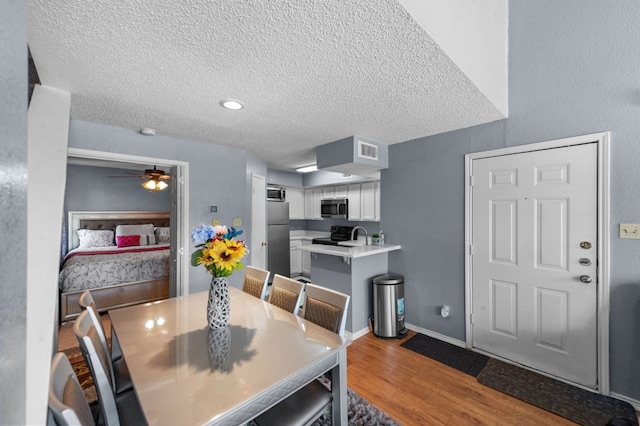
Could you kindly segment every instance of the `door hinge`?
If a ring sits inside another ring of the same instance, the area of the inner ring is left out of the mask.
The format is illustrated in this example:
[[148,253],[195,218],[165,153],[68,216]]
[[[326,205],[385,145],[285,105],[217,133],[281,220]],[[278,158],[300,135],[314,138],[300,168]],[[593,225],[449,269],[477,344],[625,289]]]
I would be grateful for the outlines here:
[[473,245],[469,245],[469,255],[473,255],[474,254]]
[[474,176],[472,175],[470,176],[469,177],[469,184],[470,186],[474,186],[475,180],[474,181]]
[[470,316],[470,324],[471,324],[475,323],[473,321],[473,313],[471,313]]

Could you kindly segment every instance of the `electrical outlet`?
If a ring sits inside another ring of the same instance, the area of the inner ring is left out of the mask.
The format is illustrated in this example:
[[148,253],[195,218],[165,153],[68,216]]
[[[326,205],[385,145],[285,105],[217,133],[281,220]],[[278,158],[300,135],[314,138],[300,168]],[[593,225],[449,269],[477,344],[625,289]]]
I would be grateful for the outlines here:
[[441,308],[441,316],[446,318],[447,317],[448,317],[450,313],[450,309],[449,305],[442,305]]
[[220,224],[220,223],[219,219],[215,219],[212,221],[212,225],[215,226],[219,226]]
[[233,221],[233,225],[234,227],[238,226],[242,226],[242,222],[241,218],[234,218]]
[[622,222],[619,226],[619,238],[636,239],[640,239],[640,224],[622,224]]

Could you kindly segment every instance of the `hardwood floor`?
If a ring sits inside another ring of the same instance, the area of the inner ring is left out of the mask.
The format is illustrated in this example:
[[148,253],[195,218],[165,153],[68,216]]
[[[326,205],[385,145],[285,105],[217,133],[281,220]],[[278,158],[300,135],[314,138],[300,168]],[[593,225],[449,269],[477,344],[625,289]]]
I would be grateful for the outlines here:
[[480,384],[476,378],[437,362],[400,346],[407,339],[416,333],[411,331],[406,339],[400,340],[380,339],[370,333],[356,340],[349,346],[347,355],[348,367],[348,385],[363,397],[403,425],[574,425],[575,423]]
[[[408,337],[402,340],[376,338],[372,332],[352,342],[347,351],[348,370],[348,385],[363,397],[402,425],[574,425],[575,423],[480,384],[476,378],[437,362],[400,346],[407,339],[416,333],[410,331]],[[72,330],[72,322],[60,327],[58,345],[60,351],[78,345]],[[103,322],[110,336],[110,323],[107,315],[103,315]]]

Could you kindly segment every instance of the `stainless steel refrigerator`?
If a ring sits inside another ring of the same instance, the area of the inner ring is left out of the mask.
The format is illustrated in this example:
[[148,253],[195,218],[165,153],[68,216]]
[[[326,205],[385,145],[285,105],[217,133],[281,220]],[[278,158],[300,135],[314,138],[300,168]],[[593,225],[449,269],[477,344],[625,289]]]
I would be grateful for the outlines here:
[[279,274],[288,277],[290,276],[290,263],[289,202],[267,201],[267,232],[268,270],[271,272],[269,282],[275,274]]

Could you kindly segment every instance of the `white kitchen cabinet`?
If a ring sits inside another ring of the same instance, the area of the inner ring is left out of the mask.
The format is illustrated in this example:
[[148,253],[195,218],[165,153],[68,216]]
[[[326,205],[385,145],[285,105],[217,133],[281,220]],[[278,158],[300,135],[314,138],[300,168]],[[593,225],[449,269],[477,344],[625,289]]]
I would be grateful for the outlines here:
[[305,201],[304,192],[303,188],[291,187],[286,187],[286,199],[289,203],[289,218],[293,220],[305,219]]
[[[304,251],[304,252],[299,251],[301,254],[302,274],[307,277],[311,277],[311,253],[309,252]],[[312,240],[306,240],[302,239],[302,245],[308,245],[312,244]]]
[[334,197],[337,199],[343,198],[347,198],[348,191],[347,186],[348,185],[336,185],[334,188]]
[[298,249],[302,244],[302,240],[298,239],[290,239],[290,276],[292,277],[299,276],[302,272],[302,252]]
[[368,182],[360,184],[361,196],[361,201],[362,221],[380,221],[380,209],[379,205],[380,189],[379,182]]
[[381,194],[380,187],[380,181],[376,181],[374,182],[375,202],[375,218],[376,222],[381,220],[380,213],[380,199],[381,201],[380,192]]
[[304,213],[305,219],[310,219],[317,220],[321,219],[321,215],[320,202],[323,197],[323,192],[322,188],[309,188],[304,190],[304,198],[305,204]]
[[334,193],[334,187],[332,186],[328,186],[330,187],[323,187],[322,190],[322,198],[325,199],[333,199],[335,198]]
[[361,221],[362,219],[361,203],[360,184],[356,183],[357,184],[351,184],[347,186],[347,193],[346,198],[348,199],[349,207],[349,216],[348,221]]

